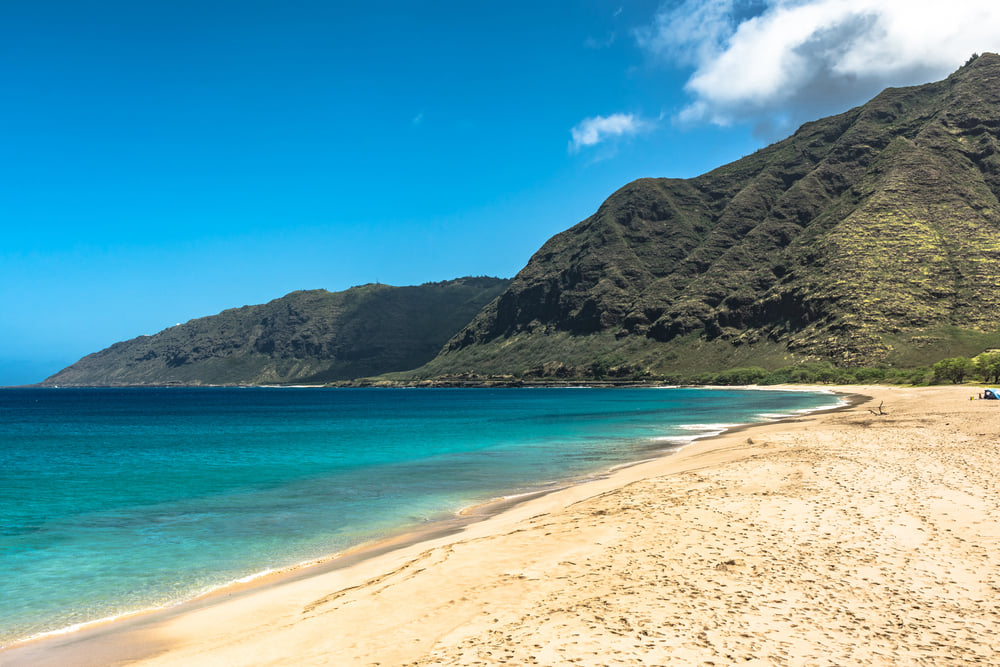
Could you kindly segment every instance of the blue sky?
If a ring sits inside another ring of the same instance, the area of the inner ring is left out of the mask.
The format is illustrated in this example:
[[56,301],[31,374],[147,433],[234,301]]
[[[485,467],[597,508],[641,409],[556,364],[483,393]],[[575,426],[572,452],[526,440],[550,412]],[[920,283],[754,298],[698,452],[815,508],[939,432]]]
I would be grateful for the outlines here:
[[226,309],[271,300],[297,288],[339,290],[370,282],[406,285],[470,275],[513,276],[546,239],[589,216],[609,194],[631,180],[645,176],[692,177],[788,135],[801,122],[859,105],[886,85],[910,85],[940,78],[961,65],[973,51],[1000,51],[1000,12],[991,1],[950,2],[947,18],[892,0],[710,0],[699,2],[369,2],[174,0],[170,2],[7,0],[0,4],[0,301],[0,385],[36,382],[83,356],[113,343]]

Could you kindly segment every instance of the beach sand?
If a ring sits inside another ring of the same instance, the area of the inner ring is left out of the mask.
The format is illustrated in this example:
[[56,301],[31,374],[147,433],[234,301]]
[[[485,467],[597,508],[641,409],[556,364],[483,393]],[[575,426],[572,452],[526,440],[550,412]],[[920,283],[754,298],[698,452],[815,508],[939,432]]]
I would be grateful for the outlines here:
[[[1000,664],[1000,402],[968,399],[978,391],[970,387],[906,388],[868,386],[838,389],[873,397],[850,408],[736,431],[693,444],[675,455],[616,471],[610,476],[523,502],[458,531],[400,547],[336,568],[324,567],[123,624],[31,644],[0,653],[0,664],[115,664],[135,659],[139,665],[714,665]],[[886,415],[871,414],[882,401]]]

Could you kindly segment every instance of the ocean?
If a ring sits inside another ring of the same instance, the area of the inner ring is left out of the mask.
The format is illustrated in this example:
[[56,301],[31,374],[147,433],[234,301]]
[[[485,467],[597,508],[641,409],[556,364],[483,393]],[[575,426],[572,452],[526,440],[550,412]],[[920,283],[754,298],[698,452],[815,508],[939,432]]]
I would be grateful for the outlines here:
[[0,645],[187,600],[224,585],[311,560],[451,517],[463,508],[578,481],[625,464],[657,456],[735,424],[763,421],[840,404],[832,393],[671,388],[406,389],[226,388],[0,389]]

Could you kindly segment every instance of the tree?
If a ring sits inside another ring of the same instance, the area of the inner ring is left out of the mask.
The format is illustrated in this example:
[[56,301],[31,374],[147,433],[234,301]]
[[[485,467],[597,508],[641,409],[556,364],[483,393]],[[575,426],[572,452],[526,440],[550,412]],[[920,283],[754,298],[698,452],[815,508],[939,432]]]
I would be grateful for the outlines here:
[[748,368],[737,368],[731,369],[718,373],[712,383],[723,385],[747,385],[760,383],[767,375],[767,371],[760,367],[750,367]]
[[1000,352],[984,352],[973,359],[975,369],[983,378],[984,382],[989,383],[1000,383]]
[[973,370],[974,366],[972,360],[965,357],[945,358],[933,365],[934,377],[935,381],[948,380],[956,384],[963,382],[966,376]]

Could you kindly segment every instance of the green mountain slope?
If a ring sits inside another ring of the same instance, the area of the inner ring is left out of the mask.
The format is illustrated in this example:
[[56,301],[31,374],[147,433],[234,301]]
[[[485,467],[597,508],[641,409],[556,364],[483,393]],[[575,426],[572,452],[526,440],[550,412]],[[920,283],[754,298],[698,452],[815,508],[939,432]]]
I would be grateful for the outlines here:
[[433,358],[447,340],[511,282],[494,278],[464,278],[406,288],[369,284],[333,294],[324,290],[297,291],[265,304],[227,310],[219,314],[190,321],[155,334],[121,342],[85,358],[47,379],[43,384],[102,386],[112,385],[310,383],[340,380],[414,368]]
[[441,355],[417,373],[429,377],[471,372],[483,374],[576,375],[617,368],[621,374],[712,370],[750,364],[772,367],[818,358],[842,365],[919,362],[999,344],[1000,279],[1000,55],[983,54],[940,83],[885,91],[864,106],[802,126],[794,135],[738,161],[693,179],[640,179],[615,192],[593,216],[548,241],[515,278],[511,286],[450,341]]

